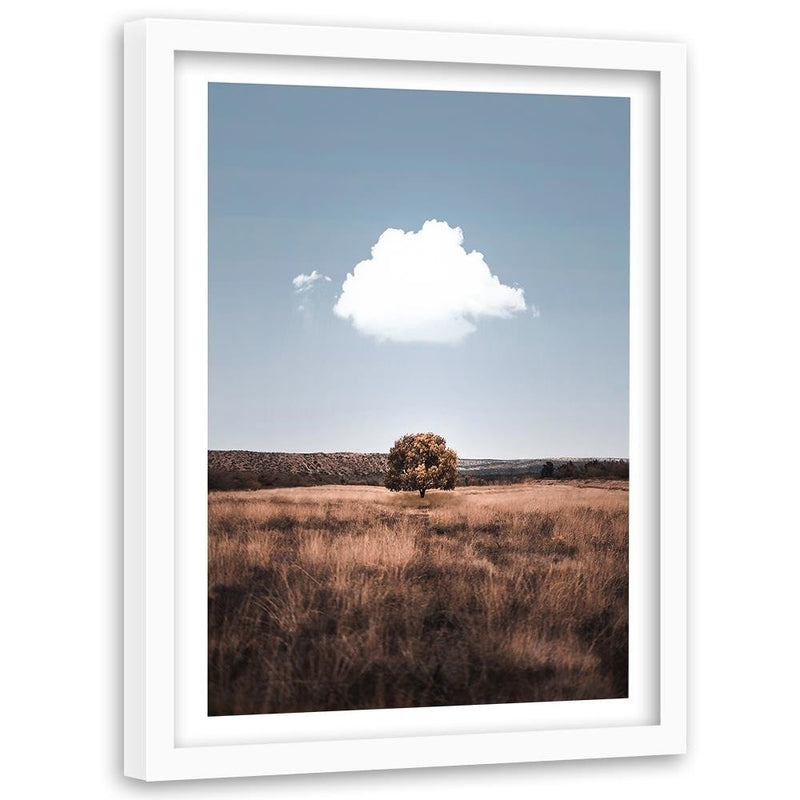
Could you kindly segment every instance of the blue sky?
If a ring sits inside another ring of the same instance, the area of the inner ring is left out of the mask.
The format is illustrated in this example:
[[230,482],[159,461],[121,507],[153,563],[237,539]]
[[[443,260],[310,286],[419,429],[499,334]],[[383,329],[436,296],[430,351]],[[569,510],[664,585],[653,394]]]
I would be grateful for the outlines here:
[[509,458],[575,456],[624,457],[628,455],[629,116],[628,99],[424,91],[214,84],[209,86],[209,448],[218,449],[385,452],[404,433],[430,430],[443,435],[464,458]]

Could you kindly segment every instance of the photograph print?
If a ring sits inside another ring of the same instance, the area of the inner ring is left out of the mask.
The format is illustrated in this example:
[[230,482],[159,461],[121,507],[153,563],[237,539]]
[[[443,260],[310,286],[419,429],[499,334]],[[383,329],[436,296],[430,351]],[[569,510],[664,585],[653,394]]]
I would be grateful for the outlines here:
[[219,716],[606,699],[628,697],[628,564],[630,108],[628,98],[534,94],[214,83],[208,86],[208,715]]

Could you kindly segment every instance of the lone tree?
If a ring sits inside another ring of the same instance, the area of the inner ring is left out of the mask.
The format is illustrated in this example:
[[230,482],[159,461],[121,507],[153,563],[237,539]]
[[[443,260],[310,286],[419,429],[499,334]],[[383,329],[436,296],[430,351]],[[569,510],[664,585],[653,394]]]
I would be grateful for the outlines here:
[[390,491],[418,491],[423,499],[428,489],[454,490],[457,476],[457,455],[452,449],[448,449],[444,438],[429,432],[427,433],[409,434],[402,437],[395,442],[389,453],[385,485]]

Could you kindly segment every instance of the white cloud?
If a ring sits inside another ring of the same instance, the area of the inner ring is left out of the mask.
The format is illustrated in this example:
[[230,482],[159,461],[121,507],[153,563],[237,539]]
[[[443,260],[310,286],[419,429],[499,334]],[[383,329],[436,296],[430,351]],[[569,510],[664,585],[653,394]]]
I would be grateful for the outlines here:
[[330,278],[313,270],[312,273],[308,274],[301,273],[291,280],[296,292],[305,292],[312,288],[315,283],[319,280],[324,280],[330,282]]
[[372,249],[372,258],[361,262],[347,275],[334,310],[335,314],[350,321],[359,332],[384,341],[456,343],[477,329],[475,321],[482,317],[507,318],[526,309],[523,289],[504,285],[490,270],[481,253],[474,251],[467,253],[462,246],[463,234],[459,227],[452,228],[444,221],[428,220],[417,233],[387,228]]

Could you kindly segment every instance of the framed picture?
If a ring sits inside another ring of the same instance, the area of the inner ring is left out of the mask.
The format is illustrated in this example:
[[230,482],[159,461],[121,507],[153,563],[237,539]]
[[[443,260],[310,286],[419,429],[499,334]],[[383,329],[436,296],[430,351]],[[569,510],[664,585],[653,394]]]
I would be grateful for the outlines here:
[[145,19],[125,27],[125,775],[158,780],[684,753],[686,724],[685,619],[685,49],[677,44]]

